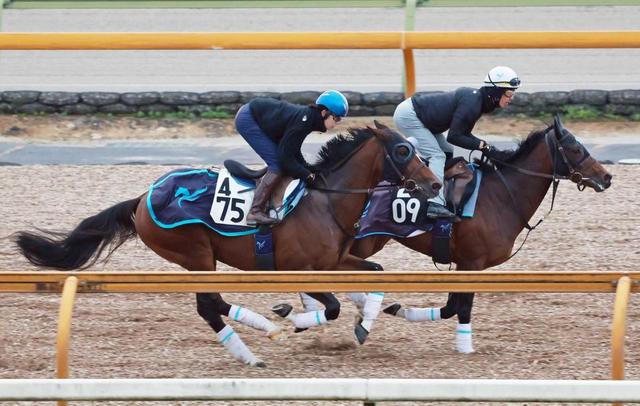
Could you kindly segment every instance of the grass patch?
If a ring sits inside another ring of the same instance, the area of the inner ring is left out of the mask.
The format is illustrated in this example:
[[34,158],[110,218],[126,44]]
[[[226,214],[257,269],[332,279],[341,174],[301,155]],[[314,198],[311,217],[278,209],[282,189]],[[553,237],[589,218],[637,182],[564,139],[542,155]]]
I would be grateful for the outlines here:
[[149,112],[136,112],[133,116],[140,118],[167,119],[195,119],[199,118],[210,119],[224,119],[231,118],[231,115],[229,113],[221,111],[206,111],[199,113],[181,111],[173,112],[168,112],[153,111]]
[[574,106],[568,105],[564,107],[564,117],[571,120],[580,121],[590,121],[598,119],[603,117],[603,112],[595,108],[587,106]]

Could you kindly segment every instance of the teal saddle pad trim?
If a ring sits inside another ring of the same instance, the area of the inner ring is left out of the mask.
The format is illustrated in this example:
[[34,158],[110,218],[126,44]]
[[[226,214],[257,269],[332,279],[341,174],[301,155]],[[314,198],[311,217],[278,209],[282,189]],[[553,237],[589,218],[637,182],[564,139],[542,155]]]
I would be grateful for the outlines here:
[[[258,228],[252,227],[223,225],[214,223],[209,213],[212,204],[218,177],[218,173],[209,169],[191,169],[187,168],[175,170],[164,175],[150,186],[147,197],[147,207],[151,217],[157,226],[167,229],[171,229],[190,224],[201,224],[224,236],[240,236],[258,233]],[[255,182],[248,180],[242,180],[249,187],[255,187]]]
[[[162,176],[150,186],[146,200],[149,213],[155,224],[163,229],[169,229],[192,224],[201,224],[221,235],[231,237],[249,235],[258,233],[258,226],[240,226],[215,223],[209,214],[212,205],[218,179],[218,172],[211,169],[202,169],[184,168],[172,171]],[[304,182],[300,182],[286,198],[280,210],[283,218],[297,206],[305,192]],[[256,188],[255,180],[234,177],[236,181],[250,189]]]

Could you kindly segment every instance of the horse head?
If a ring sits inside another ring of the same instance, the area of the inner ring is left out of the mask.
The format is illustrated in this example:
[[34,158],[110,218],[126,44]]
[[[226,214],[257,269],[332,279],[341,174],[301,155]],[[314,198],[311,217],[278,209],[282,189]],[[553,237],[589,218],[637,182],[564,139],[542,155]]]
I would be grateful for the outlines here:
[[584,190],[585,187],[589,187],[598,192],[602,192],[608,188],[611,184],[612,176],[598,161],[593,158],[584,146],[576,138],[573,134],[564,127],[559,114],[554,117],[553,131],[549,131],[546,138],[552,157],[554,171],[554,175],[558,175],[569,179],[576,184],[579,190]]
[[428,198],[437,196],[439,191],[442,186],[441,182],[429,168],[427,164],[417,155],[415,147],[409,140],[402,135],[374,119],[375,128],[367,127],[384,146],[385,150],[385,165],[383,171],[383,179],[390,182],[402,185],[408,193],[423,194]]

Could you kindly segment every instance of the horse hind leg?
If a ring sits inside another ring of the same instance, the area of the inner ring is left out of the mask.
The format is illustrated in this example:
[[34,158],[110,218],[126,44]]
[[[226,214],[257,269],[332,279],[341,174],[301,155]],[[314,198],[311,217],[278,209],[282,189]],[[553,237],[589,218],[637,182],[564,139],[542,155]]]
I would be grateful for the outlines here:
[[230,310],[231,306],[225,303],[219,294],[215,293],[197,293],[196,296],[198,313],[210,326],[216,334],[219,343],[223,345],[236,360],[248,365],[258,367],[266,367],[265,363],[254,355],[231,326],[225,324],[221,317],[221,309],[226,307]]
[[275,340],[281,339],[281,329],[272,322],[263,316],[245,307],[241,307],[233,304],[229,305],[223,301],[221,296],[218,294],[220,302],[224,303],[224,310],[220,313],[226,315],[231,319],[247,326],[267,333],[268,338]]

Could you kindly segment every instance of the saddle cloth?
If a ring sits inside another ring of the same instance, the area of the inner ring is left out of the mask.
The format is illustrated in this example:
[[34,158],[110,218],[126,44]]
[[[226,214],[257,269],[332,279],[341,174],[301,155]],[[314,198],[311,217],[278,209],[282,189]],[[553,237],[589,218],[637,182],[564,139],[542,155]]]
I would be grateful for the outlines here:
[[[161,228],[174,228],[189,224],[202,224],[224,236],[238,236],[258,233],[258,227],[246,225],[246,216],[251,205],[256,184],[254,180],[235,177],[225,169],[203,169],[185,168],[172,171],[164,175],[150,186],[147,196],[147,206],[152,219]],[[273,216],[282,219],[295,208],[306,191],[303,182],[289,178],[289,182],[283,182],[274,193],[273,201],[270,207]]]
[[[398,238],[409,238],[427,232],[433,232],[434,222],[426,221],[425,214],[428,202],[411,196],[403,189],[383,188],[375,191],[367,203],[359,222],[360,226],[359,231],[355,238],[359,239],[374,235],[385,235]],[[445,196],[460,199],[456,202],[447,201],[447,206],[459,216],[465,218],[473,217],[482,178],[482,173],[475,164],[469,164],[461,158],[448,166],[445,176],[445,185],[449,185],[450,192],[445,191]],[[389,185],[383,182],[379,185]]]

